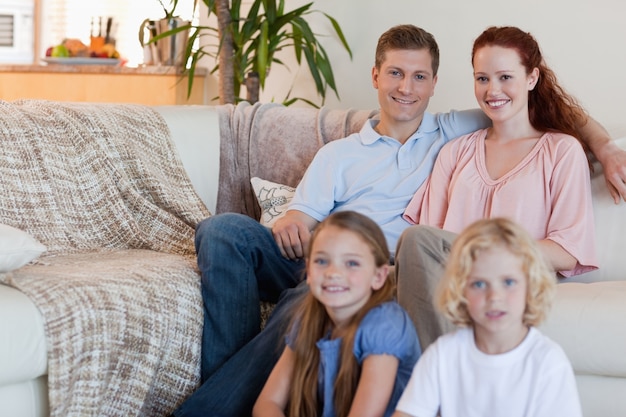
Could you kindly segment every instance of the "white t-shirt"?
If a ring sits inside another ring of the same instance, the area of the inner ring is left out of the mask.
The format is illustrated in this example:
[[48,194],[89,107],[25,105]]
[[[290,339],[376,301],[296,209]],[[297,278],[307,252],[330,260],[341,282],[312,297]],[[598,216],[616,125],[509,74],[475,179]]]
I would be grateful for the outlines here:
[[442,417],[583,417],[572,367],[562,348],[535,328],[531,328],[527,336],[519,346],[505,354],[491,355],[483,353],[476,347],[472,328],[464,328],[442,336],[427,349],[416,365],[408,385],[397,406],[397,410],[416,417],[435,417],[439,411]]

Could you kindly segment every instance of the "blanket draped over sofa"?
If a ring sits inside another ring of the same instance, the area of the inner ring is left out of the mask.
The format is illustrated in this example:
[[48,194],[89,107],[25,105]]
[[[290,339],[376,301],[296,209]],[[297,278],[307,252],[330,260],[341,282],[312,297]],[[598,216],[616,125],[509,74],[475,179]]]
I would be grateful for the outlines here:
[[378,114],[378,110],[332,109],[323,107],[319,109],[308,107],[296,108],[286,107],[277,103],[258,103],[251,105],[245,101],[235,106],[227,105],[215,107],[219,113],[221,142],[220,157],[221,162],[218,197],[216,213],[229,212],[243,213],[258,220],[262,214],[250,182],[250,178],[256,177],[293,187],[297,186],[310,162],[321,146],[333,140],[345,137],[360,130],[367,119]]
[[[189,180],[162,116],[151,108],[133,105],[49,102],[33,100],[0,102],[0,222],[28,232],[46,246],[48,251],[31,264],[0,277],[0,282],[18,288],[34,302],[44,318],[48,358],[48,390],[51,416],[166,416],[198,386],[203,309],[193,245],[194,226],[209,214]],[[220,130],[220,173],[217,212],[240,212],[259,219],[260,210],[249,180],[252,175],[295,186],[318,149],[329,141],[359,130],[365,120],[376,112],[303,108],[290,110],[278,104],[246,104],[218,106]],[[286,147],[290,152],[274,153]]]
[[88,104],[51,104],[41,101],[20,101],[12,103],[0,102],[0,136],[3,142],[0,152],[0,222],[27,231],[47,247],[48,251],[34,263],[0,277],[1,281],[19,289],[32,299],[44,318],[47,343],[50,416],[154,416],[168,413],[196,388],[199,381],[199,361],[203,311],[193,245],[194,227],[202,219],[210,215],[191,185],[169,136],[169,130],[161,116],[150,108],[131,105],[99,105],[91,111]]

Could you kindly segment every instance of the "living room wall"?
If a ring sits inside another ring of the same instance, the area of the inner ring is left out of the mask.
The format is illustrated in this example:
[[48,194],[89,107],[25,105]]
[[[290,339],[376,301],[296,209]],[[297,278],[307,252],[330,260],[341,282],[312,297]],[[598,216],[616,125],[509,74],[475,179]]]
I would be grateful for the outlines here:
[[[505,2],[494,0],[439,0],[435,1],[401,0],[380,1],[366,0],[315,0],[313,7],[329,14],[338,20],[353,51],[353,60],[349,59],[336,40],[329,36],[325,46],[331,56],[341,100],[336,99],[332,92],[327,96],[326,105],[335,108],[377,108],[376,96],[370,77],[376,42],[381,33],[395,24],[410,23],[423,27],[435,36],[440,46],[441,62],[437,89],[429,107],[431,111],[443,111],[453,108],[460,109],[476,107],[471,71],[470,54],[473,40],[487,27],[493,25],[514,25],[530,32],[537,38],[548,64],[553,68],[564,86],[581,101],[585,108],[615,136],[626,135],[626,107],[619,101],[626,96],[626,25],[624,21],[626,7],[622,0],[514,0]],[[273,66],[266,90],[261,97],[261,101],[281,100],[291,86],[285,79],[295,79],[296,85],[292,95],[315,98],[315,91],[304,69],[292,72]],[[316,17],[313,26],[318,33],[330,34],[331,30],[323,17]],[[286,5],[290,9],[307,3],[311,0],[289,0]],[[292,51],[282,58],[290,62]]]

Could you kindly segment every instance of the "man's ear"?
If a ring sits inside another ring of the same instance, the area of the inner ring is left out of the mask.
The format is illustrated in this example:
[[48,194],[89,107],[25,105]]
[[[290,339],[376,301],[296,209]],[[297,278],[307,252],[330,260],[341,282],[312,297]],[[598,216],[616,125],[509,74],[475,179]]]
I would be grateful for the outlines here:
[[435,89],[438,79],[438,75],[435,75],[433,78],[433,84],[432,91],[430,97],[433,97],[435,93]]
[[378,89],[378,80],[379,72],[375,65],[373,68],[372,66],[372,84],[375,89]]
[[389,270],[390,266],[386,264],[380,267],[376,268],[374,279],[372,280],[372,284],[371,286],[374,291],[379,290],[383,286],[385,282],[388,278]]

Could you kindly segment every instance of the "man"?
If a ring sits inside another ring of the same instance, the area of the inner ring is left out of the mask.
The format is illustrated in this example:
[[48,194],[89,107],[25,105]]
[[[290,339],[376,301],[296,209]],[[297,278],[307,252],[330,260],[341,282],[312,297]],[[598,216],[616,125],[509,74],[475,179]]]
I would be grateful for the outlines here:
[[[202,362],[202,387],[174,413],[177,417],[198,415],[227,416],[249,415],[254,402],[282,349],[281,342],[289,308],[307,288],[300,284],[303,278],[304,263],[302,259],[312,228],[335,210],[354,210],[370,216],[384,229],[390,248],[395,248],[397,239],[408,224],[401,216],[413,194],[430,173],[438,152],[449,140],[489,125],[489,121],[479,109],[433,115],[425,111],[435,90],[439,61],[438,45],[432,35],[412,25],[399,25],[388,30],[379,39],[372,76],[373,87],[378,90],[380,114],[378,119],[366,122],[361,131],[346,138],[332,142],[320,149],[301,181],[286,216],[277,221],[271,232],[254,220],[242,215],[222,214],[203,221],[197,228],[196,243],[205,309]],[[258,336],[260,320],[259,300],[277,300],[282,293],[282,298],[267,326]],[[593,129],[587,142],[595,152],[610,146],[608,137],[599,126]],[[621,178],[626,179],[626,169]]]

